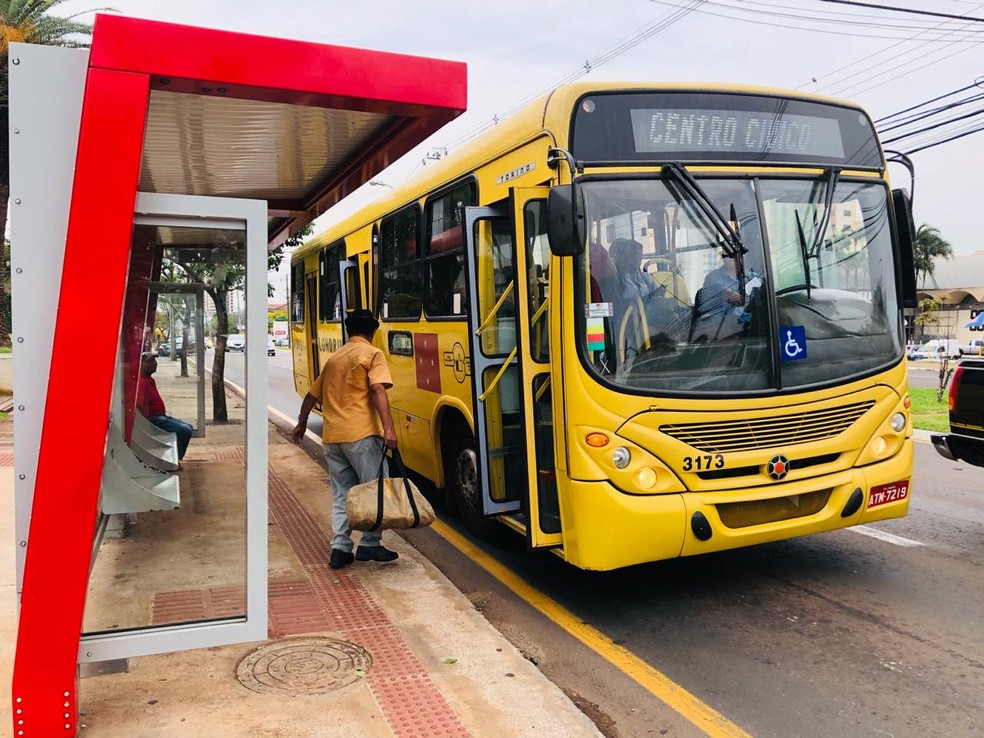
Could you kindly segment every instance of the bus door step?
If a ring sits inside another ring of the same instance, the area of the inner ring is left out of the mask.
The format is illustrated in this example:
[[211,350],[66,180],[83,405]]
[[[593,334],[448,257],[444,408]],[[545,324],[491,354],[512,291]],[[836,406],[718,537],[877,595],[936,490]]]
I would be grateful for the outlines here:
[[515,453],[525,453],[525,448],[517,445],[515,446],[505,446],[497,448],[490,448],[488,451],[490,458],[505,457]]

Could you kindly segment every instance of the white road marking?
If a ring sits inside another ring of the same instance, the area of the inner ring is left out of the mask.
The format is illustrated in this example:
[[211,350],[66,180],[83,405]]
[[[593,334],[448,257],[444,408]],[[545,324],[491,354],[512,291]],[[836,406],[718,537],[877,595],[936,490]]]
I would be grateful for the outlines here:
[[862,525],[852,527],[847,529],[857,533],[881,540],[891,544],[903,547],[920,547],[926,544],[879,530],[866,526]]

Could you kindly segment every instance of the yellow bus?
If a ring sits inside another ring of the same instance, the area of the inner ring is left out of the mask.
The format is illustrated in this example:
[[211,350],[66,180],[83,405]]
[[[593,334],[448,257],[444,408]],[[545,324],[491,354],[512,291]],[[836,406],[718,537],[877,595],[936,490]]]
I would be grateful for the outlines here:
[[433,482],[472,530],[481,536],[497,521],[525,535],[531,549],[549,548],[576,567],[599,570],[762,543],[905,515],[908,509],[913,451],[904,347],[903,307],[915,303],[911,210],[906,192],[889,190],[886,159],[869,116],[852,103],[786,91],[736,86],[576,83],[559,87],[295,252],[292,265],[291,324],[296,391],[303,396],[330,353],[346,340],[341,319],[352,308],[369,307],[382,321],[374,341],[386,354],[395,381],[389,396],[406,465]]

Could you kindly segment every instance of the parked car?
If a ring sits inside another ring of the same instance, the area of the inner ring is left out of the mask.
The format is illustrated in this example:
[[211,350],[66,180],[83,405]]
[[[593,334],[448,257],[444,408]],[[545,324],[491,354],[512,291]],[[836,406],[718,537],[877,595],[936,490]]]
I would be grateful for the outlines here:
[[[157,350],[158,357],[171,357],[171,344],[168,340],[159,344]],[[176,357],[180,358],[183,354],[183,337],[178,337],[173,341],[176,348]],[[190,342],[190,348],[193,352],[195,347],[193,342]]]
[[984,359],[964,359],[958,365],[951,379],[948,399],[950,433],[931,435],[931,440],[938,453],[947,459],[964,461],[972,465],[984,467]]
[[268,337],[267,344],[267,350],[268,356],[274,356],[276,353],[276,347],[272,337]]
[[964,344],[960,344],[959,348],[961,355],[980,356],[984,356],[984,339],[971,339]]
[[241,334],[235,334],[227,336],[226,347],[227,352],[235,351],[240,352],[244,352],[245,348],[245,337]]
[[943,356],[953,359],[959,358],[961,354],[960,348],[956,339],[933,339],[919,347],[908,352],[907,356],[910,360],[931,359],[941,358]]

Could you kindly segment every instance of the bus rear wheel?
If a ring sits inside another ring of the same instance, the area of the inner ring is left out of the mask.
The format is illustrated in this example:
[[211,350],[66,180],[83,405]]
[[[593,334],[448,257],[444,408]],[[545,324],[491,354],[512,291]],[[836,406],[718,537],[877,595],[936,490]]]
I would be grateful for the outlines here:
[[486,517],[483,512],[481,488],[475,439],[469,434],[458,442],[454,459],[454,489],[457,508],[467,529],[480,538],[487,538],[494,528],[494,521]]

